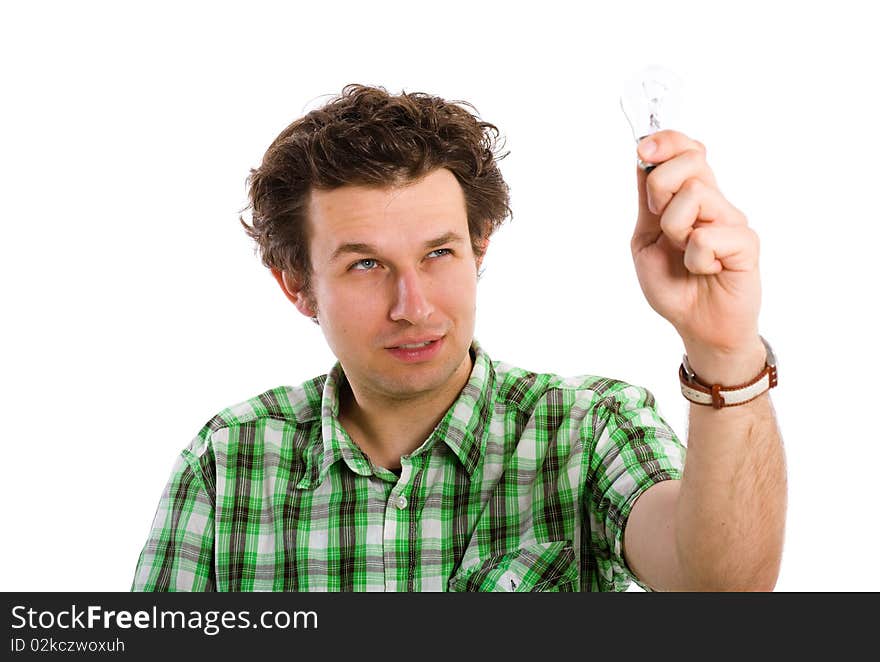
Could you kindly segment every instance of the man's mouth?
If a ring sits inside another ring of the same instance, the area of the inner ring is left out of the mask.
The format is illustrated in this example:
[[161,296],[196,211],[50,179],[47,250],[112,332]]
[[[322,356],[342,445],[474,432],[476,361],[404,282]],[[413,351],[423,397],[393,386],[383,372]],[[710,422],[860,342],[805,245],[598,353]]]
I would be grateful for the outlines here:
[[442,350],[445,336],[440,336],[435,338],[414,338],[406,339],[410,341],[386,348],[396,359],[409,363],[419,363],[431,360]]
[[442,336],[431,338],[432,337],[424,338],[415,338],[411,339],[407,342],[393,346],[389,346],[388,349],[417,349],[425,347],[434,343],[441,339]]
[[425,342],[410,344],[406,344],[397,346],[397,348],[404,349],[410,349],[424,347],[436,341],[425,341]]

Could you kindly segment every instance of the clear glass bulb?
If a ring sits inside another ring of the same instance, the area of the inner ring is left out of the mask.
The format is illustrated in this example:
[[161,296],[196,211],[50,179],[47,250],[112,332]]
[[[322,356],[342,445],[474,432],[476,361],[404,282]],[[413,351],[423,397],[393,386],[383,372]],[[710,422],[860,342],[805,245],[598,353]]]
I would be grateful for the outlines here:
[[[620,101],[622,109],[631,127],[636,144],[646,136],[650,135],[662,129],[672,128],[678,124],[680,111],[683,85],[681,79],[671,71],[661,66],[649,66],[636,74],[626,82]],[[639,162],[643,168],[650,167]]]

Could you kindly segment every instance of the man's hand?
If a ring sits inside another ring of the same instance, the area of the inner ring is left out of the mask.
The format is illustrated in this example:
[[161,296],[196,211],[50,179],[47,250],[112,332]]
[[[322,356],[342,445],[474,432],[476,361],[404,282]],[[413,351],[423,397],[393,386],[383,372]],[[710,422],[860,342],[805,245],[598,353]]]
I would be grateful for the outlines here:
[[746,216],[724,198],[706,161],[706,150],[702,144],[678,132],[667,130],[653,134],[639,143],[638,154],[643,161],[658,164],[649,175],[638,169],[639,214],[631,245],[634,262],[641,287],[651,307],[672,323],[684,342],[690,363],[697,375],[706,380],[732,385],[751,378],[763,367],[764,350],[758,334],[757,323],[761,300],[758,235],[748,227]]

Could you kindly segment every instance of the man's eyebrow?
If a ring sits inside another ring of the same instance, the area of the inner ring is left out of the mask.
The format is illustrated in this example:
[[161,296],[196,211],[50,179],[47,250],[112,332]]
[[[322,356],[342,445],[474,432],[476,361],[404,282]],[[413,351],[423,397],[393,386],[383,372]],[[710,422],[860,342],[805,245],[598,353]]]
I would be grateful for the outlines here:
[[378,251],[375,247],[369,244],[361,243],[345,243],[337,247],[331,256],[330,261],[334,261],[343,255],[351,253],[358,254],[362,254],[377,253]]
[[[380,252],[378,248],[370,244],[357,242],[350,242],[342,244],[335,249],[330,259],[331,262],[346,254],[377,254]],[[457,233],[450,231],[436,238],[424,242],[423,247],[426,249],[434,248],[441,245],[449,243],[463,243],[464,239]]]
[[434,239],[424,242],[424,248],[434,248],[441,245],[449,243],[464,243],[464,239],[459,234],[449,231]]

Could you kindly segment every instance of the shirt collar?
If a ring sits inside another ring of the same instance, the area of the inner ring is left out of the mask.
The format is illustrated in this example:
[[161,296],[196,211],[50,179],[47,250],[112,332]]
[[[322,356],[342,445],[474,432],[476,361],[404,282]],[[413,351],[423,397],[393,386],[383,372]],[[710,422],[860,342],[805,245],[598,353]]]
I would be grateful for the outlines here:
[[490,358],[475,339],[471,344],[474,360],[470,377],[458,397],[439,424],[435,428],[429,441],[433,438],[442,440],[455,454],[467,472],[471,476],[485,449],[485,440],[492,414],[494,403],[495,372]]
[[[445,443],[456,456],[470,477],[484,452],[485,438],[492,412],[495,373],[491,360],[475,339],[470,348],[474,360],[470,377],[457,398],[425,442],[412,455],[427,452],[438,441]],[[323,387],[321,402],[321,430],[322,452],[320,456],[312,454],[311,471],[306,471],[298,486],[302,488],[309,488],[321,483],[330,467],[341,458],[355,474],[367,476],[374,474],[371,465],[361,450],[352,442],[339,421],[339,391],[347,378],[338,360],[328,374]]]

